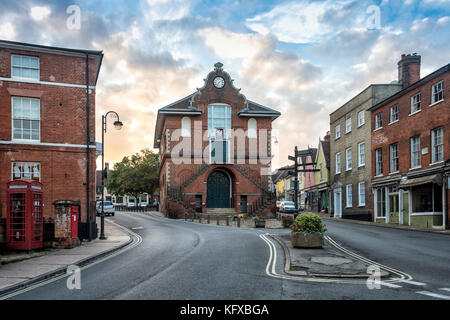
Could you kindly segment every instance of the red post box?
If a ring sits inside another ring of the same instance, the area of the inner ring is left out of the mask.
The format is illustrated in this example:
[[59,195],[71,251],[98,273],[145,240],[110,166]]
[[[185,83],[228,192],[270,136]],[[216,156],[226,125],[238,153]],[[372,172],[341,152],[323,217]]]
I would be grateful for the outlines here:
[[14,250],[29,250],[43,248],[43,185],[37,181],[31,180],[16,180],[7,183],[7,207],[6,234],[7,248]]
[[71,206],[71,237],[74,238],[78,238],[78,226],[79,214],[79,210],[78,206]]

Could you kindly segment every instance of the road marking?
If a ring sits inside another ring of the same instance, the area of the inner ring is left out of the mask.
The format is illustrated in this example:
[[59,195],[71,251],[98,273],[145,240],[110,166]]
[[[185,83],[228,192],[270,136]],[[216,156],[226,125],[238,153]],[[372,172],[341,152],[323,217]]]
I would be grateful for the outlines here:
[[392,288],[400,288],[403,286],[397,285],[383,281],[376,281],[376,283]]
[[428,284],[420,282],[419,282],[408,280],[399,280],[397,281],[413,285],[420,286],[425,286]]
[[[138,245],[142,242],[142,237],[128,229],[114,222],[108,221],[114,225],[122,229],[128,233],[136,237],[137,241],[128,245],[117,251],[80,268],[80,271],[87,269],[93,266],[110,259],[129,250],[130,250]],[[10,298],[27,292],[37,288],[54,282],[67,277],[71,275],[69,274],[65,273],[58,276],[37,283],[23,289],[20,289],[4,296],[0,296],[0,300],[5,300]]]
[[338,244],[338,243],[328,236],[324,236],[324,238],[328,241],[335,247],[340,250],[357,259],[370,265],[376,265],[385,270],[386,271],[399,275],[401,277],[398,279],[388,280],[384,282],[397,282],[401,280],[412,280],[413,278],[412,276],[408,274],[387,266],[381,264],[373,261],[369,259],[355,253],[345,248]]
[[[265,270],[267,275],[271,277],[290,280],[311,282],[332,283],[359,284],[367,285],[367,279],[360,280],[358,279],[332,279],[300,277],[287,275],[281,275],[276,272],[276,248],[272,241],[268,239],[268,233],[259,235],[259,236],[269,247],[269,259]],[[392,288],[399,288],[402,286],[394,285],[390,282],[397,282],[400,280],[411,280],[412,278],[410,275],[386,266],[380,264],[358,255],[342,247],[336,243],[340,250],[344,251],[356,258],[366,263],[378,265],[381,269],[388,270],[388,269],[393,273],[395,273],[401,277],[384,281],[380,284],[387,286],[391,285]],[[329,242],[333,241],[330,237],[326,237]]]
[[441,288],[438,290],[442,290],[450,292],[450,288]]
[[134,230],[141,230],[145,228],[142,227],[134,227],[130,229]]
[[446,300],[450,300],[450,296],[443,295],[434,293],[433,292],[425,291],[420,291],[416,292],[416,293],[429,296],[432,297]]

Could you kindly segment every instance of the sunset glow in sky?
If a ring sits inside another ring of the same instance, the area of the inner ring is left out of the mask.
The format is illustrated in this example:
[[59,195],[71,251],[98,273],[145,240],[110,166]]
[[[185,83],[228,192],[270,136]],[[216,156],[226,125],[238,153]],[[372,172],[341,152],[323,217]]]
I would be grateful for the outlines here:
[[[364,1],[255,1],[227,1],[141,0],[66,1],[62,0],[38,1],[29,0],[13,1],[0,0],[0,39],[74,48],[103,50],[105,55],[97,87],[96,108],[97,142],[101,140],[101,115],[110,110],[118,111],[124,126],[121,131],[114,131],[110,119],[106,143],[106,161],[115,162],[144,148],[152,148],[157,109],[190,94],[203,85],[203,80],[216,62],[220,61],[233,78],[235,86],[249,99],[280,111],[283,115],[274,122],[274,130],[278,133],[279,151],[277,163],[284,165],[288,163],[287,156],[297,144],[300,148],[315,147],[329,129],[329,114],[372,83],[388,83],[397,79],[397,63],[402,53],[419,53],[422,57],[422,77],[449,62],[450,42],[450,0]],[[80,30],[69,30],[65,24],[69,15],[66,11],[70,5],[77,5],[81,10]],[[374,5],[380,10],[380,26],[371,28],[367,21],[372,17],[367,8]]]

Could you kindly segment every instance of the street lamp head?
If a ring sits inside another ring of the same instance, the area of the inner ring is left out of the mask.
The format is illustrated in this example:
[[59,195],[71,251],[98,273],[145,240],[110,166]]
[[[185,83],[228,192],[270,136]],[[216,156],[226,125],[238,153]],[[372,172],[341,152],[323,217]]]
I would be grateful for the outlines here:
[[123,123],[120,121],[115,121],[114,124],[115,129],[117,130],[121,130],[123,126]]

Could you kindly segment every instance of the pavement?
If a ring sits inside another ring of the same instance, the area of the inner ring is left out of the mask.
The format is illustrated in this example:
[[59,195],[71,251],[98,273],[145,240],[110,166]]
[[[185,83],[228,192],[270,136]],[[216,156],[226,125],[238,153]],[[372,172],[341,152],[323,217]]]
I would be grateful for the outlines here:
[[66,272],[68,265],[74,265],[81,266],[103,256],[121,248],[131,242],[131,239],[127,232],[106,220],[105,227],[105,232],[106,240],[102,240],[96,239],[89,242],[83,242],[80,246],[70,249],[52,249],[28,253],[13,253],[2,256],[2,265],[0,267],[0,295],[9,292]]
[[[391,228],[405,230],[425,232],[444,234],[450,235],[450,229],[444,229],[425,228],[403,225],[395,224],[391,224],[377,223],[369,221],[363,221],[350,219],[340,218],[336,218],[327,213],[323,213],[313,212],[315,213],[325,220],[329,220],[346,223],[350,223],[364,225],[368,225],[386,228]],[[304,212],[310,212],[309,210]]]

